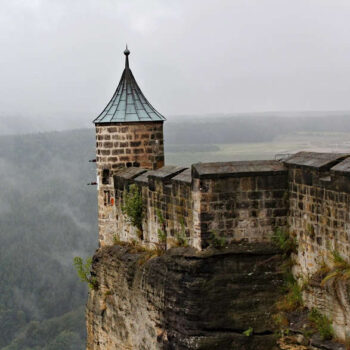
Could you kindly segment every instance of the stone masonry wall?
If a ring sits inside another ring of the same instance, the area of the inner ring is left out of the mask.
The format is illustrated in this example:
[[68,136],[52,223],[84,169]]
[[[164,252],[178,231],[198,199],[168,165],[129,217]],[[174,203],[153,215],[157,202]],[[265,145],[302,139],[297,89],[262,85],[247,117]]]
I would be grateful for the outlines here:
[[[121,170],[114,179],[116,198],[116,230],[114,233],[121,241],[141,240],[146,245],[159,244],[158,234],[159,230],[164,231],[167,236],[167,248],[176,244],[176,238],[179,233],[185,237],[191,245],[191,232],[193,231],[192,216],[192,205],[190,171],[182,167],[167,166],[157,171],[147,171],[141,168],[130,168]],[[125,216],[122,212],[123,198],[125,193],[131,184],[137,184],[142,195],[144,212],[143,216],[142,231],[140,232],[130,224]],[[102,245],[110,245],[113,238],[109,237],[104,241]]]
[[195,219],[197,223],[195,228],[200,234],[202,247],[207,247],[210,236],[214,234],[225,238],[229,241],[269,242],[276,227],[285,227],[287,223],[288,200],[287,185],[287,172],[281,163],[273,161],[256,161],[248,162],[213,163],[193,165],[193,191],[197,195],[195,207]]
[[335,251],[350,263],[350,174],[349,170],[350,159],[344,159],[344,155],[338,154],[319,154],[302,152],[286,161],[289,168],[289,192],[290,212],[289,219],[290,229],[296,236],[298,243],[298,250],[294,272],[299,281],[308,281],[304,293],[304,299],[308,308],[315,307],[329,316],[332,320],[337,336],[343,339],[350,336],[350,296],[348,288],[343,280],[324,286],[320,283],[325,276],[321,274],[321,268],[332,265],[332,252]]
[[[201,250],[210,245],[210,237],[213,233],[220,237],[225,237],[227,242],[268,242],[274,230],[279,227],[287,228],[296,236],[298,243],[298,252],[295,257],[294,275],[305,287],[303,293],[306,306],[310,308],[315,307],[332,319],[337,336],[342,339],[350,338],[350,291],[346,281],[337,281],[324,286],[320,283],[324,277],[320,273],[320,268],[326,265],[332,266],[332,252],[335,251],[350,263],[350,156],[342,154],[325,154],[300,152],[283,162],[269,161],[211,163],[194,164],[191,169],[173,166],[166,166],[157,170],[150,170],[132,167],[116,170],[114,179],[109,186],[115,197],[115,203],[98,212],[108,216],[111,226],[100,237],[100,246],[113,245],[114,237],[126,241],[136,240],[149,247],[159,244],[158,231],[164,231],[167,237],[166,249],[176,245],[178,235],[184,235],[191,246]],[[123,195],[131,184],[136,184],[142,193],[144,214],[141,234],[130,224],[121,210]],[[104,205],[101,198],[99,205]]]
[[96,161],[97,167],[98,199],[99,239],[100,244],[111,244],[112,239],[121,223],[118,219],[122,219],[119,212],[117,214],[115,203],[119,198],[114,189],[113,176],[119,169],[126,167],[142,167],[146,169],[156,169],[164,165],[163,124],[163,122],[146,122],[144,123],[122,123],[96,124]]
[[[213,233],[230,241],[268,242],[276,227],[285,227],[287,220],[287,173],[282,163],[271,161],[253,162],[209,163],[210,167],[203,171],[206,164],[193,165],[192,170],[181,167],[167,166],[151,172],[141,168],[133,168],[121,169],[114,178],[116,200],[115,205],[115,230],[113,234],[123,241],[140,240],[146,245],[159,244],[158,232],[166,233],[167,248],[179,244],[179,238],[185,238],[188,244],[198,249],[205,248],[208,244],[208,238]],[[124,194],[132,182],[136,184],[142,193],[144,213],[142,229],[142,233],[132,227],[122,212],[122,203]],[[108,237],[104,237],[100,245],[108,245],[113,241],[111,233]]]

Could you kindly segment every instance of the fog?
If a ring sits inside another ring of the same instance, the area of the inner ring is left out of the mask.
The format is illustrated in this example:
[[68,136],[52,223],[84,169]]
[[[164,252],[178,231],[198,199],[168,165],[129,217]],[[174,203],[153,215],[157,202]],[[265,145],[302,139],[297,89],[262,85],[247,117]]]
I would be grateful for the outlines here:
[[[196,162],[260,159],[273,159],[276,153],[290,153],[300,149],[349,152],[350,80],[350,2],[343,0],[176,0],[0,0],[0,171],[3,175],[0,187],[0,350],[61,350],[63,341],[67,346],[64,350],[83,350],[85,341],[84,307],[88,287],[80,282],[73,267],[72,260],[74,256],[90,257],[98,245],[96,187],[85,185],[95,180],[95,165],[87,161],[95,157],[95,137],[91,121],[102,111],[116,88],[124,66],[124,52],[126,41],[131,52],[130,61],[131,68],[144,94],[159,112],[167,117],[164,130],[166,163],[188,166]],[[67,130],[47,134],[47,130]]]
[[92,121],[104,107],[113,93],[123,69],[124,59],[122,52],[127,42],[131,51],[130,62],[135,76],[146,96],[159,111],[172,120],[182,114],[207,114],[274,111],[305,111],[350,110],[348,94],[350,81],[350,43],[348,34],[350,30],[350,3],[345,0],[217,0],[172,1],[168,0],[73,0],[0,0],[0,74],[2,83],[0,87],[0,127],[3,133],[89,127]]

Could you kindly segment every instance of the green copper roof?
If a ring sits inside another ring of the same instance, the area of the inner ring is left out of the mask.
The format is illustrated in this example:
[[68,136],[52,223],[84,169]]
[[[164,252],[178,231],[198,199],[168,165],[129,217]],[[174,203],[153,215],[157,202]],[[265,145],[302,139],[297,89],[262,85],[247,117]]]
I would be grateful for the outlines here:
[[130,52],[127,47],[124,52],[125,56],[125,68],[123,72],[117,88],[113,96],[108,104],[102,112],[93,122],[98,123],[127,122],[138,122],[159,121],[163,121],[166,119],[161,114],[157,112],[151,104],[146,99],[138,85],[129,67],[129,62],[128,57]]

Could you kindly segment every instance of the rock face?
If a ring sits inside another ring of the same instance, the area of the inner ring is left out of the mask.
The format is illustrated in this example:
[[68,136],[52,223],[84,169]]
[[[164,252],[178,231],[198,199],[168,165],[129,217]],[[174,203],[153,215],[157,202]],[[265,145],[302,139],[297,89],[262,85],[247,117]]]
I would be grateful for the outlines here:
[[[208,349],[272,350],[275,346],[274,327],[271,318],[274,303],[279,296],[282,277],[278,269],[282,260],[280,253],[270,245],[261,243],[237,244],[220,250],[211,248],[201,252],[197,252],[191,248],[173,248],[161,256],[146,260],[147,252],[137,252],[135,248],[116,246],[100,248],[94,256],[93,271],[99,283],[98,289],[90,292],[87,308],[87,325],[88,333],[87,350],[136,349],[140,350],[167,349]],[[253,334],[249,336],[242,334],[248,330]]]

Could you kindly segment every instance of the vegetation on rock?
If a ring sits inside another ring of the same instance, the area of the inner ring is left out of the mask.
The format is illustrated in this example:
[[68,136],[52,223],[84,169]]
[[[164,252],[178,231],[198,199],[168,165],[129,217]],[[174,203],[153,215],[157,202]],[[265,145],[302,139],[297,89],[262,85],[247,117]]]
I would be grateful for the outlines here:
[[219,235],[218,234],[217,232],[213,231],[210,234],[208,241],[210,246],[211,246],[218,249],[225,247],[228,243],[226,238]]
[[314,307],[309,313],[308,318],[309,320],[313,326],[319,333],[323,341],[324,340],[329,340],[333,338],[334,332],[330,320],[318,310]]
[[128,188],[128,190],[124,192],[123,196],[123,200],[122,211],[127,218],[130,224],[134,226],[141,231],[142,231],[143,208],[142,203],[142,196],[140,190],[136,184],[131,184]]
[[90,289],[94,289],[95,291],[98,287],[98,284],[96,279],[91,275],[91,272],[92,258],[87,258],[85,262],[85,264],[81,257],[75,257],[74,260],[74,265],[77,271],[79,277],[82,282],[86,282],[88,285]]
[[338,251],[332,251],[331,259],[332,263],[332,267],[327,266],[323,269],[326,274],[321,283],[324,287],[324,285],[336,282],[338,280],[344,281],[348,281],[350,278],[350,263],[343,258]]

